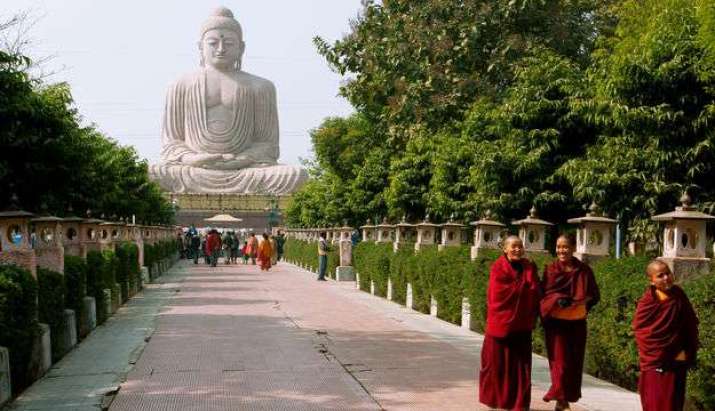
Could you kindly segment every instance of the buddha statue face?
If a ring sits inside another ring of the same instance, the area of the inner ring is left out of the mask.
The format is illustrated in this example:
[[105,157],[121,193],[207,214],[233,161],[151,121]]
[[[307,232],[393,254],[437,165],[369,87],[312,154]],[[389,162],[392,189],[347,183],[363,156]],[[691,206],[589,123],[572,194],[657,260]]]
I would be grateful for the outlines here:
[[239,70],[241,65],[241,61],[245,46],[240,34],[232,30],[224,28],[217,28],[209,30],[205,33],[199,45],[202,61],[202,66],[209,66],[221,71],[232,71]]

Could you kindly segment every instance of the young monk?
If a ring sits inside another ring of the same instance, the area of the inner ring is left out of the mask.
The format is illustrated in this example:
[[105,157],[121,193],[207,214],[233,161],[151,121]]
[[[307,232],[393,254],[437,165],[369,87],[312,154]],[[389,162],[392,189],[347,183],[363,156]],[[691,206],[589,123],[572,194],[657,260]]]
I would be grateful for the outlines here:
[[524,253],[522,240],[515,236],[510,236],[504,242],[503,253],[491,267],[487,295],[487,322],[485,336],[481,354],[481,367],[479,375],[479,394],[480,402],[492,408],[519,410],[528,410],[530,405],[531,384],[532,334],[539,307],[540,290],[537,270],[533,262],[523,257]]
[[542,281],[543,298],[540,304],[540,311],[544,328],[552,385],[542,400],[548,402],[556,399],[555,411],[570,411],[570,402],[576,402],[581,396],[581,385],[587,333],[586,317],[591,308],[599,301],[600,293],[591,268],[573,256],[576,244],[574,236],[562,235],[557,238],[556,249],[557,259],[546,267]]
[[698,329],[698,319],[688,298],[682,289],[674,284],[673,274],[667,264],[655,259],[648,266],[646,272],[650,284],[639,301],[633,321],[633,328],[639,353],[640,367],[639,390],[643,411],[680,411],[684,408],[687,369],[695,364],[697,351],[699,346]]

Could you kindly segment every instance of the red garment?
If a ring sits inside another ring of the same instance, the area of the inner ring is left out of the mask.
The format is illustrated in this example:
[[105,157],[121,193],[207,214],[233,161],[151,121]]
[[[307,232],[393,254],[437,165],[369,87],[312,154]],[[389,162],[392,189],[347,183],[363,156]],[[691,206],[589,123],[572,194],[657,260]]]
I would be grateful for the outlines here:
[[260,266],[262,270],[266,270],[270,269],[271,265],[271,261],[272,249],[270,242],[267,240],[265,240],[259,244],[258,249],[258,259],[260,262]]
[[496,338],[487,334],[484,338],[484,343],[481,354],[481,367],[479,375],[479,401],[491,408],[519,410],[528,410],[531,402],[531,380],[532,344],[531,331],[511,333],[507,338]]
[[673,286],[667,293],[670,297],[664,301],[660,301],[655,292],[655,288],[651,286],[645,292],[639,301],[633,321],[633,328],[639,352],[640,366],[641,371],[660,368],[667,369],[673,364],[675,358],[681,351],[685,351],[687,362],[692,365],[695,360],[699,344],[698,335],[698,320],[690,302],[683,290],[677,286]]
[[543,322],[545,333],[545,340],[549,362],[550,373],[552,383],[548,391],[542,399],[547,402],[552,400],[574,402],[578,401],[581,397],[582,378],[587,332],[587,325],[586,320],[567,320],[549,319]]
[[209,252],[209,254],[216,251],[220,251],[221,247],[221,239],[219,234],[215,232],[208,234],[208,236],[206,242],[206,247]]
[[511,264],[503,254],[495,262],[491,268],[487,296],[487,317],[486,334],[496,337],[504,337],[513,332],[530,331],[534,328],[536,318],[539,308],[540,293],[538,276],[535,265],[527,259],[523,259],[518,263],[524,268],[520,274]]
[[[679,411],[683,409],[685,395],[686,373],[688,367],[695,363],[699,343],[698,332],[698,319],[689,300],[683,290],[675,285],[667,293],[670,298],[661,301],[656,294],[656,289],[650,286],[639,301],[633,321],[633,328],[639,352],[640,367],[639,390],[643,411]],[[683,350],[687,361],[675,361],[676,356]]]
[[581,389],[587,330],[586,320],[561,320],[548,317],[550,313],[558,306],[557,301],[562,298],[569,298],[573,304],[583,304],[590,308],[600,300],[600,293],[591,268],[574,257],[570,263],[572,271],[566,271],[563,263],[557,260],[547,266],[542,279],[542,290],[544,295],[540,304],[540,311],[542,316],[552,384],[550,388],[543,398],[546,402],[554,400],[574,402],[581,398]]
[[540,304],[540,310],[542,318],[548,317],[550,313],[557,305],[557,301],[562,298],[570,298],[574,304],[585,304],[589,307],[594,305],[600,300],[600,292],[593,273],[590,267],[576,258],[572,258],[571,265],[573,269],[570,273],[564,270],[564,264],[557,260],[553,262],[546,267],[542,281],[543,298]]
[[673,369],[661,372],[654,370],[650,370],[642,371],[639,379],[639,392],[643,411],[682,411],[684,407],[687,378],[687,366],[681,366]]

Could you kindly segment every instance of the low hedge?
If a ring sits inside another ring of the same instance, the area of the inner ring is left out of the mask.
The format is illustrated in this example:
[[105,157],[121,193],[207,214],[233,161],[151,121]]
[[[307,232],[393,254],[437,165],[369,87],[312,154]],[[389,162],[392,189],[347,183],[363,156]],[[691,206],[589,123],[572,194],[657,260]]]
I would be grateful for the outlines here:
[[66,289],[65,302],[67,308],[74,310],[78,318],[83,311],[83,300],[87,293],[87,273],[88,269],[86,261],[82,258],[77,256],[66,255],[64,261],[64,272]]
[[52,352],[52,359],[53,363],[59,360],[63,354],[59,349],[61,345],[57,342],[64,332],[64,322],[65,296],[67,292],[64,275],[54,271],[38,267],[37,271],[38,283],[38,313],[40,322],[48,324],[50,328],[50,332]]
[[88,268],[87,275],[87,294],[95,298],[97,322],[98,325],[104,323],[107,319],[106,312],[111,303],[105,298],[104,289],[112,289],[116,281],[114,276],[115,271],[111,264],[112,258],[107,258],[112,252],[107,252],[89,251],[86,259]]
[[39,331],[37,323],[37,298],[38,288],[37,283],[29,271],[15,266],[5,265],[0,265],[0,346],[6,347],[9,351],[12,387],[13,394],[18,394],[31,384],[28,371],[34,340]]
[[126,302],[129,298],[130,290],[136,289],[141,283],[141,273],[138,262],[138,247],[135,243],[125,242],[116,247],[116,256],[118,261],[117,274],[117,281],[121,288],[122,302]]

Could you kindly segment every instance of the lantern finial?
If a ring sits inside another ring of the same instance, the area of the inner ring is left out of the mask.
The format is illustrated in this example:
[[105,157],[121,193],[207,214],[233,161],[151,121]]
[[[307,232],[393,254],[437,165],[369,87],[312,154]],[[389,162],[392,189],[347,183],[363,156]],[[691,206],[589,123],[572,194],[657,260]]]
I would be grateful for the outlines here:
[[538,217],[537,210],[535,206],[536,205],[532,205],[532,207],[529,212],[529,216],[532,218],[536,218]]
[[687,210],[692,208],[692,199],[688,193],[684,192],[680,198],[679,202],[680,201],[684,210]]

